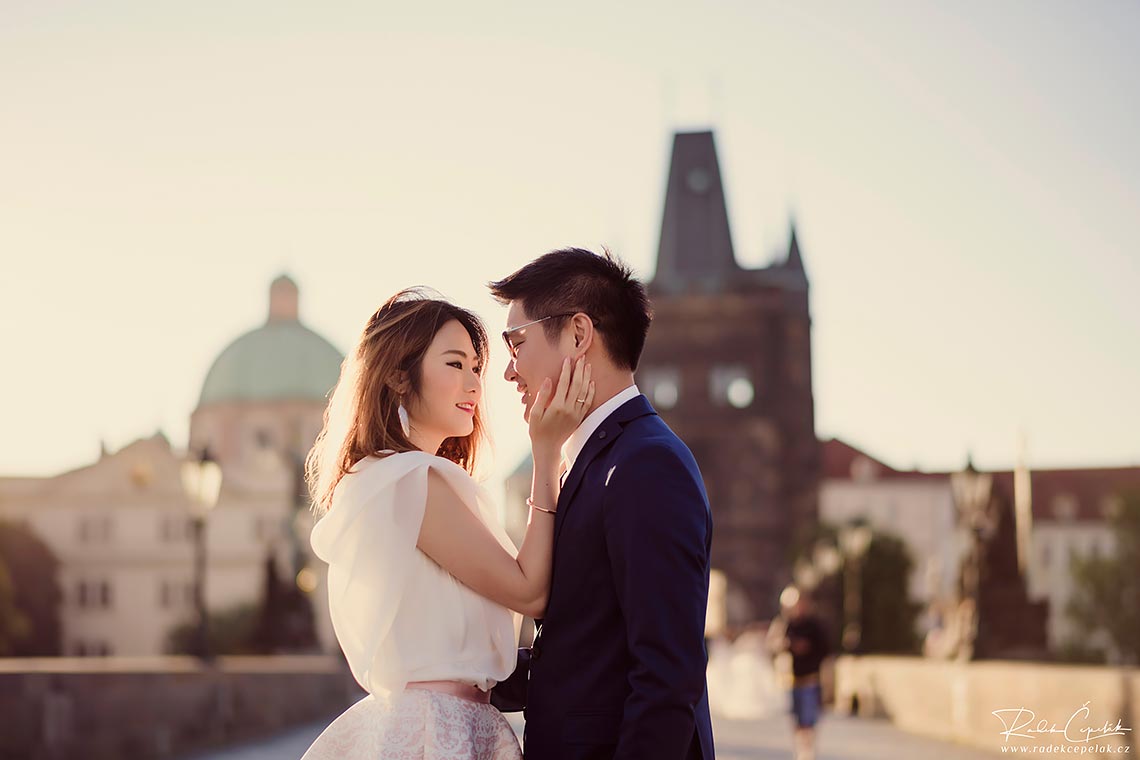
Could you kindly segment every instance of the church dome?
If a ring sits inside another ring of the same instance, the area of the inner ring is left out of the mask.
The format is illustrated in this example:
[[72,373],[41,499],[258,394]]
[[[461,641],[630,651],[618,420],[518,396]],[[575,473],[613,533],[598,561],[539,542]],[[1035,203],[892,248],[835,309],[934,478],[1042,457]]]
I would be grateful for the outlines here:
[[298,319],[298,288],[289,277],[282,275],[271,284],[269,317],[266,324],[240,336],[225,348],[213,363],[205,379],[199,401],[199,407],[219,402],[284,400],[323,401],[337,382],[343,357],[339,351],[324,338],[303,325]]

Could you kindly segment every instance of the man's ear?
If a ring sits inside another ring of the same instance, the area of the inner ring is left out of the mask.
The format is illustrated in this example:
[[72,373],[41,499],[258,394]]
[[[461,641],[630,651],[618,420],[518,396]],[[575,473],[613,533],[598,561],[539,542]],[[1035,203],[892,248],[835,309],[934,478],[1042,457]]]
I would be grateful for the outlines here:
[[571,322],[572,332],[574,340],[574,347],[573,358],[583,356],[592,344],[596,335],[593,324],[590,318],[583,313],[578,313],[572,318]]

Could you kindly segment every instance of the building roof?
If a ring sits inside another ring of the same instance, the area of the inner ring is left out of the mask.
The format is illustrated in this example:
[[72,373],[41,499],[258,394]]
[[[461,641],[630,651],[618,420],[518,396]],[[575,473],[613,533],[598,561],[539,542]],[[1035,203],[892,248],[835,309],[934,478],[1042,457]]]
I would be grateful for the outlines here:
[[[1030,469],[1030,486],[1033,517],[1040,520],[1103,521],[1112,513],[1121,495],[1129,491],[1140,492],[1140,466],[1125,467]],[[940,472],[898,471],[839,439],[821,441],[823,477],[829,480],[895,481],[919,479],[948,480],[952,473]],[[1014,471],[992,471],[995,491],[1007,500],[1012,501]]]
[[893,468],[876,458],[837,438],[821,441],[822,475],[824,479],[843,480],[923,479],[941,479],[948,476],[944,473],[929,473],[918,471],[901,471]]
[[[1101,521],[1111,516],[1123,494],[1130,491],[1140,493],[1140,467],[1108,467],[1101,468],[1032,470],[1030,487],[1033,507],[1032,511],[1035,518],[1045,520]],[[1013,473],[1008,471],[994,472],[995,489],[1009,496],[1013,494]]]
[[271,284],[269,317],[266,324],[242,335],[227,346],[213,363],[205,379],[199,399],[199,406],[229,401],[303,400],[323,401],[338,381],[343,356],[332,344],[299,321],[297,305],[297,287],[289,277],[281,276]]
[[53,507],[98,506],[164,508],[185,506],[180,476],[181,457],[173,451],[166,436],[160,431],[149,437],[137,439],[114,453],[104,451],[97,461],[56,475],[30,478],[0,478],[0,509],[7,503],[13,503],[21,510]]

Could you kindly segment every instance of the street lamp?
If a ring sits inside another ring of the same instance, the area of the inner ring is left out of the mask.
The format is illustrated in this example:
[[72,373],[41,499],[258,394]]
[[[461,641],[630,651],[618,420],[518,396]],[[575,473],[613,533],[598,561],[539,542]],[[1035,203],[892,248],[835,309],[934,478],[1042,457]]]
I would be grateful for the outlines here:
[[804,591],[809,593],[815,589],[822,579],[822,574],[819,568],[812,562],[804,560],[796,561],[793,571],[793,577],[796,586]]
[[839,532],[839,548],[844,560],[844,610],[845,624],[842,636],[842,643],[845,650],[852,653],[856,652],[860,649],[862,634],[862,586],[861,581],[862,559],[870,546],[873,536],[870,526],[863,524],[853,524],[842,527]]
[[843,558],[839,550],[833,545],[829,543],[820,541],[815,548],[813,554],[813,561],[816,566],[824,576],[829,576],[837,572],[842,564]]
[[964,471],[951,474],[951,488],[960,526],[965,527],[968,543],[967,552],[962,564],[962,590],[964,598],[959,611],[961,618],[960,639],[958,653],[960,659],[968,660],[973,658],[979,629],[979,598],[982,544],[991,538],[996,528],[996,516],[992,506],[992,474],[979,473],[969,457]]
[[205,584],[206,544],[205,530],[207,517],[218,501],[222,482],[221,468],[205,448],[197,455],[185,460],[181,467],[181,481],[190,505],[195,546],[194,565],[194,597],[197,614],[197,630],[195,652],[202,660],[209,660],[208,621],[205,600]]

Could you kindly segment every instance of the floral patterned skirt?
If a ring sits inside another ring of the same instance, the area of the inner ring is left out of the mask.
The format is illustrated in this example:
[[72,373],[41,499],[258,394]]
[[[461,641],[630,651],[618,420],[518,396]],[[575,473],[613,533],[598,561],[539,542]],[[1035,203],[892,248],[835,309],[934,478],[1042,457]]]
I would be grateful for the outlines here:
[[344,712],[326,728],[303,756],[302,760],[521,760],[522,755],[516,735],[502,714],[493,706],[434,691],[408,689],[387,706],[369,695]]

